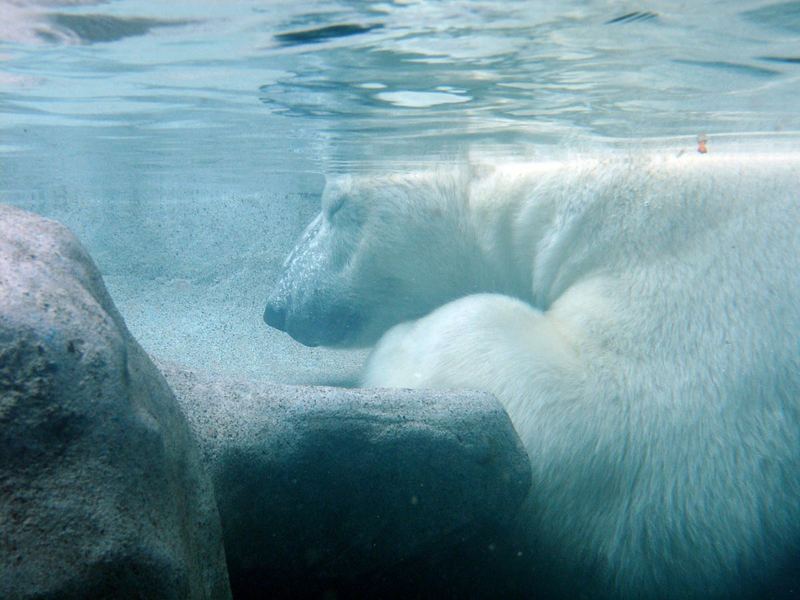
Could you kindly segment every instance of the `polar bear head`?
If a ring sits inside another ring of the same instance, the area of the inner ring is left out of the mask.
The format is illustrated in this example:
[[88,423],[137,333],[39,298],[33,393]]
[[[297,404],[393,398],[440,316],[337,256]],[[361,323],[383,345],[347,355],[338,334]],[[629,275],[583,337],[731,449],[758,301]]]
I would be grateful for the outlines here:
[[386,176],[345,176],[329,179],[322,196],[322,210],[308,227],[284,264],[284,271],[268,300],[264,318],[267,324],[288,333],[299,342],[311,346],[357,347],[373,344],[387,329],[400,322],[419,317],[448,301],[471,291],[470,273],[475,265],[477,251],[468,232],[466,176],[455,171]]

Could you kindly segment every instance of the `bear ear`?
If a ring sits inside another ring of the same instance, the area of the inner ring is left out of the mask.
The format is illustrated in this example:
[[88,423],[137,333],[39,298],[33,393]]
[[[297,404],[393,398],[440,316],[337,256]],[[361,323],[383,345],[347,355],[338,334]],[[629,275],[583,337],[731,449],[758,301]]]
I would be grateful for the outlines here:
[[496,169],[496,165],[483,161],[477,160],[471,160],[468,164],[468,173],[470,180],[481,179],[485,178],[494,173]]
[[353,179],[352,175],[332,175],[326,174],[325,179],[325,193],[329,194],[333,193],[342,194],[348,193],[351,189],[353,184]]
[[470,180],[478,179],[490,176],[496,170],[497,164],[497,159],[478,150],[471,148],[466,151],[466,166],[467,174]]
[[332,217],[334,213],[340,209],[348,197],[352,196],[353,178],[349,175],[340,175],[336,176],[326,176],[326,184],[322,194],[321,200],[322,210],[328,220]]

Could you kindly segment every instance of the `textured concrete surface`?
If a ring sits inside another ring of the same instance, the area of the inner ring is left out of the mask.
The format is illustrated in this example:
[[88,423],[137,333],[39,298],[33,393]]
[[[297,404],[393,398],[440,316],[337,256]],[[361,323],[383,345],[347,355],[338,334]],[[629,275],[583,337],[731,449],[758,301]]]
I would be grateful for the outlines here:
[[128,331],[111,300],[91,258],[66,227],[11,207],[0,206],[0,598],[230,598],[219,518],[211,486],[190,430],[166,382]]
[[[397,564],[419,556],[435,557],[511,520],[530,486],[530,466],[525,452],[502,406],[491,396],[483,393],[394,390],[353,390],[319,387],[278,385],[231,379],[160,364],[197,436],[217,493],[233,590],[240,597],[270,596],[285,592],[296,597],[313,597],[312,591],[326,582],[334,590],[356,577],[390,572]],[[382,589],[391,589],[395,584],[390,576]]]

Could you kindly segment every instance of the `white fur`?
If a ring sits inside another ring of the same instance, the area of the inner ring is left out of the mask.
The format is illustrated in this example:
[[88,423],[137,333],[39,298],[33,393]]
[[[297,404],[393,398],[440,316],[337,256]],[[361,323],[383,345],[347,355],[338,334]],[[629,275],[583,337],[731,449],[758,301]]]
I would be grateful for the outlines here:
[[326,235],[351,248],[336,286],[369,294],[388,273],[397,273],[403,285],[382,305],[363,310],[383,324],[405,320],[410,313],[432,313],[387,331],[368,360],[363,385],[423,388],[477,388],[494,393],[506,408],[532,459],[533,484],[521,523],[540,554],[556,556],[555,574],[575,580],[588,597],[723,597],[751,593],[793,554],[800,528],[800,155],[688,155],[601,159],[437,172],[399,177],[350,179],[332,183],[325,196],[345,199],[356,227],[343,220]]

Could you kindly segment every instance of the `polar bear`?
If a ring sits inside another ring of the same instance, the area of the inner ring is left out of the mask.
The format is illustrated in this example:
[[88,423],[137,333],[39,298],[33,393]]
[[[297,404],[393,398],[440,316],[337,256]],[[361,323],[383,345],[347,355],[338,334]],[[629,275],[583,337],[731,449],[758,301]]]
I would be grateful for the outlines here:
[[420,388],[472,388],[490,391],[503,403],[531,458],[534,482],[518,525],[535,550],[529,568],[566,584],[569,597],[652,598],[721,598],[754,596],[795,558],[800,540],[800,153],[669,154],[665,152],[631,157],[592,157],[532,164],[481,165],[389,176],[338,177],[329,181],[322,198],[322,209],[288,259],[283,275],[267,304],[265,320],[306,345],[357,346],[376,344],[365,369],[363,385]]

